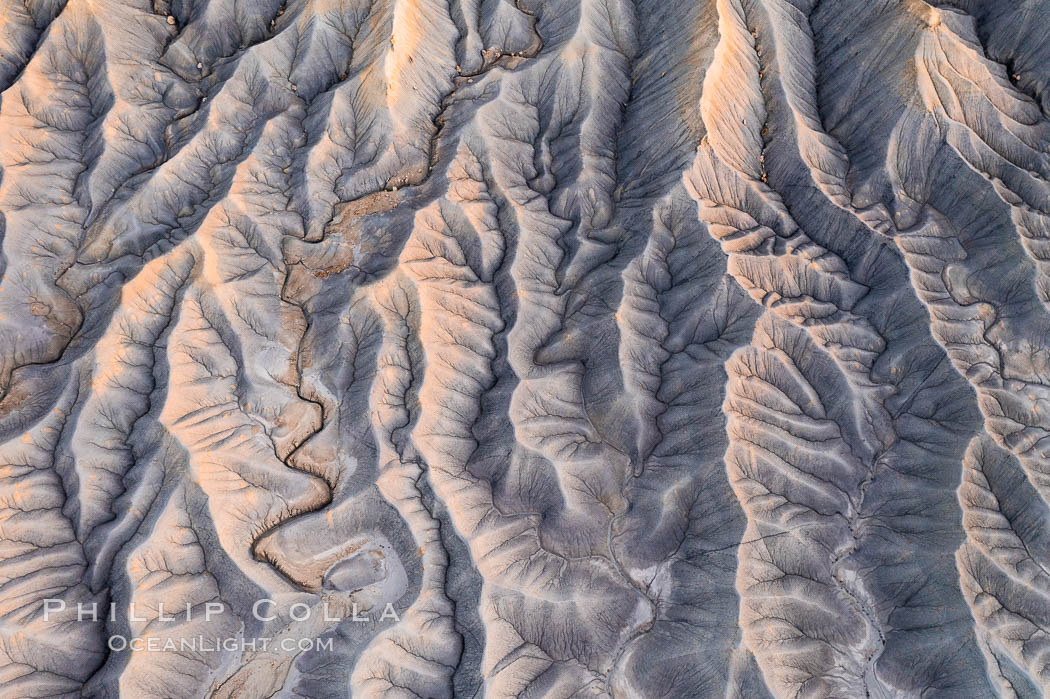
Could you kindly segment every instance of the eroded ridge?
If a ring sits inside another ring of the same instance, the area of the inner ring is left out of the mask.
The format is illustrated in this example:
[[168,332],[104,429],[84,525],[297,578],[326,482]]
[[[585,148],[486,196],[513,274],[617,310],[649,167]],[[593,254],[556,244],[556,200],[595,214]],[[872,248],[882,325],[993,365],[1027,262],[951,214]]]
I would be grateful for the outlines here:
[[812,0],[199,0],[25,0],[0,5],[0,697],[926,697],[1042,697],[1050,685],[1050,75],[1049,10],[1039,2]]

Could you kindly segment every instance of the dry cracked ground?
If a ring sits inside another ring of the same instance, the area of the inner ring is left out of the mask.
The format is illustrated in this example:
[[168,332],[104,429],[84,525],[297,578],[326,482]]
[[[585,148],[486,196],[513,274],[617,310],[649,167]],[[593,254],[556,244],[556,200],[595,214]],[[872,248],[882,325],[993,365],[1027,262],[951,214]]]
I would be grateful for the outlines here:
[[312,697],[741,697],[1041,697],[1050,680],[1050,5],[1040,0],[0,0],[0,697]]

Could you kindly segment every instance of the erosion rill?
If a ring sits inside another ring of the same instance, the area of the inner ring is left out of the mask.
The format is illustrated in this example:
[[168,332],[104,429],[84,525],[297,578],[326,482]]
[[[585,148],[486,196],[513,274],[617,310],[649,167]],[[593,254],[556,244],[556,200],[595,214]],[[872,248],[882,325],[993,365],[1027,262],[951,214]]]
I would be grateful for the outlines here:
[[0,25],[0,698],[491,698],[1044,697],[1050,690],[1050,4],[1034,0],[1,0]]

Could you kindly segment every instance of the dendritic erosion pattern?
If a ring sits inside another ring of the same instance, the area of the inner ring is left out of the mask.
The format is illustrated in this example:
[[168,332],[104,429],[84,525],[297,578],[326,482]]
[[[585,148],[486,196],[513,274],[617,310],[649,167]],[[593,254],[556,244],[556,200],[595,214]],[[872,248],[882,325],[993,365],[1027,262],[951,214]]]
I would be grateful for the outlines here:
[[1050,26],[1050,7],[1030,0],[0,0],[0,696],[6,698],[385,697],[734,697],[1042,697],[1050,685]]

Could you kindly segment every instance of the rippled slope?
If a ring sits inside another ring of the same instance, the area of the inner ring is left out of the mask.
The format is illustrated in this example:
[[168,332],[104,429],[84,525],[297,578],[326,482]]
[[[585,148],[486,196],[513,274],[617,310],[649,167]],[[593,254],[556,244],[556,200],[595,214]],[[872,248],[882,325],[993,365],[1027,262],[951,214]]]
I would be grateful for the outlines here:
[[0,698],[32,697],[619,697],[1041,697],[1050,685],[1050,37],[1050,7],[1037,0],[92,0],[0,0]]

